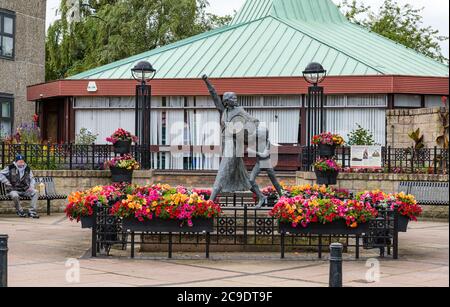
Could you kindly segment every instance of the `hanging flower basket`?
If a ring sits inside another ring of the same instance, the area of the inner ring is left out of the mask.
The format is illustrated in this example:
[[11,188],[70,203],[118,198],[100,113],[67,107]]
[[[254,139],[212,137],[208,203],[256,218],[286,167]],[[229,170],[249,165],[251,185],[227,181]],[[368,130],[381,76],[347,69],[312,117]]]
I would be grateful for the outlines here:
[[111,167],[110,169],[112,177],[112,182],[115,183],[132,183],[133,171],[133,170],[126,169],[122,168],[115,167]]
[[304,234],[327,235],[361,235],[369,232],[369,223],[364,223],[360,224],[355,228],[348,227],[345,221],[333,221],[335,222],[325,224],[317,223],[313,223],[309,224],[306,228],[302,227],[300,224],[294,227],[289,223],[280,223],[280,233],[299,234]]
[[318,147],[319,151],[319,155],[320,157],[324,157],[331,158],[335,156],[336,146],[337,145],[319,144]]
[[132,144],[131,140],[127,140],[129,141],[117,141],[117,142],[113,144],[114,153],[117,154],[122,154],[120,155],[129,154],[131,151],[131,144]]
[[320,171],[316,170],[315,172],[317,177],[317,184],[322,185],[335,185],[337,184],[337,180],[339,173],[338,171]]
[[192,219],[192,227],[186,222],[175,220],[165,220],[157,218],[150,220],[139,221],[139,220],[133,217],[123,218],[123,229],[125,229],[134,232],[151,232],[174,233],[200,233],[204,232],[206,233],[210,233],[214,232],[214,219],[198,218]]

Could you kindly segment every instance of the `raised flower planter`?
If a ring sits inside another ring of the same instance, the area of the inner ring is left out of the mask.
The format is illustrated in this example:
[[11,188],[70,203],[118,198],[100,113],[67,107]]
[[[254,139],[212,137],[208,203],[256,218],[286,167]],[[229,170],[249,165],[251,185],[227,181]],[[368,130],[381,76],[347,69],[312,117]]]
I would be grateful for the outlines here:
[[112,182],[115,183],[132,183],[133,171],[134,170],[130,170],[122,168],[115,167],[111,167],[110,169],[112,177]]
[[82,216],[80,219],[81,224],[81,228],[84,229],[92,229],[94,225],[94,217],[92,216]]
[[325,158],[331,158],[335,156],[335,151],[337,146],[340,146],[344,144],[344,140],[341,136],[337,134],[333,134],[329,132],[326,132],[321,134],[313,136],[312,143],[313,145],[317,145],[318,147],[319,152],[319,156]]
[[335,160],[331,159],[323,158],[319,158],[314,165],[314,169],[317,177],[317,183],[320,185],[333,185],[337,184],[337,178],[339,174],[340,167]]
[[320,171],[316,170],[315,172],[317,179],[317,184],[322,185],[335,185],[337,184],[337,180],[339,173],[338,171]]
[[134,232],[150,232],[173,233],[212,233],[214,230],[214,219],[196,218],[192,219],[192,226],[190,226],[185,222],[177,220],[165,220],[157,218],[149,220],[140,221],[133,217],[123,218],[123,229],[125,229]]
[[123,155],[128,154],[131,152],[131,146],[132,142],[137,142],[138,138],[127,131],[121,128],[120,128],[114,132],[111,136],[106,139],[106,141],[111,143],[113,144],[114,152],[115,154],[119,154]]
[[129,154],[120,157],[116,157],[111,160],[105,162],[105,168],[109,168],[111,172],[112,178],[112,183],[131,183],[132,179],[133,171],[139,169],[140,167],[139,163]]
[[344,221],[335,221],[335,222],[323,224],[317,223],[311,223],[305,228],[298,224],[297,227],[293,227],[291,223],[280,223],[279,227],[280,229],[280,233],[299,234],[304,234],[327,235],[361,235],[367,233],[369,230],[369,223],[363,223],[358,225],[358,227],[354,228],[349,227]]
[[399,215],[398,218],[398,231],[406,233],[408,229],[409,221],[410,221],[409,217],[401,215]]
[[131,140],[126,141],[122,141],[120,140],[113,144],[114,153],[117,154],[123,155],[125,154],[129,154],[131,151],[131,144],[132,144]]
[[336,149],[336,145],[320,144],[318,145],[319,155],[321,157],[333,157],[337,154],[335,154]]

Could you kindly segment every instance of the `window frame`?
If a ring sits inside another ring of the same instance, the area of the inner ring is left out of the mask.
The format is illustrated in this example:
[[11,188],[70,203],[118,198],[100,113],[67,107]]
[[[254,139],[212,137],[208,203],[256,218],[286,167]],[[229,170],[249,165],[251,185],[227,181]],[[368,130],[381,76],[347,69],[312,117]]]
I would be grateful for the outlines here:
[[[1,47],[0,50],[0,59],[10,60],[14,61],[15,57],[15,53],[16,31],[16,14],[13,12],[8,10],[0,9],[0,46],[2,46],[3,37],[8,37],[13,39],[12,55],[10,56],[3,55],[3,51]],[[12,34],[6,33],[4,31],[4,21],[5,17],[11,18],[13,21],[13,25]]]
[[[3,93],[0,92],[0,123],[4,121],[4,120],[8,120],[9,121],[11,125],[11,130],[10,128],[11,133],[13,133],[14,121],[14,96],[9,94]],[[9,102],[10,106],[9,117],[3,117],[2,111],[3,111],[1,104],[5,102]]]

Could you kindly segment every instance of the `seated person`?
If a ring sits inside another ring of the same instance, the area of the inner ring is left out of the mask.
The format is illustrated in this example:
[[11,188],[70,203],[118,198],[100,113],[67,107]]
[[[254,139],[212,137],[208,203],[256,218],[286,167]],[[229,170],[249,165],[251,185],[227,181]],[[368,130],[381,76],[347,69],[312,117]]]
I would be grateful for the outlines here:
[[[6,191],[15,204],[16,212],[19,217],[24,218],[28,217],[36,219],[40,218],[37,212],[37,207],[39,195],[35,188],[35,180],[32,171],[25,161],[23,155],[16,155],[15,162],[0,172],[0,181],[5,185]],[[26,214],[20,204],[20,197],[26,197],[31,198],[31,207],[28,214]]]

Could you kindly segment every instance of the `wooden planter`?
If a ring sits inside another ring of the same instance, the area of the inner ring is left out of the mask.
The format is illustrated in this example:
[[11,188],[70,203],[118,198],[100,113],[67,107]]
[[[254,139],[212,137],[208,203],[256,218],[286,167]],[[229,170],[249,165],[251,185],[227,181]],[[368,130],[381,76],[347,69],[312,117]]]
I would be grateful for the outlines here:
[[326,224],[312,223],[305,228],[299,224],[295,229],[291,224],[285,223],[280,223],[279,227],[280,229],[280,233],[287,234],[285,233],[294,234],[302,234],[325,235],[361,235],[369,232],[369,223],[360,224],[357,228],[351,228],[346,225],[345,221],[338,221]]
[[317,177],[317,184],[322,185],[335,185],[337,184],[337,180],[339,173],[340,172],[329,172],[317,171],[316,169],[315,173]]
[[189,227],[186,222],[181,227],[181,222],[177,220],[162,220],[160,219],[146,220],[143,222],[138,221],[135,217],[128,218],[123,218],[123,228],[132,232],[150,232],[173,233],[212,233],[214,230],[214,219],[192,219],[193,226]]
[[114,145],[113,143],[114,152],[115,154],[126,155],[124,154],[129,154],[131,151],[131,146],[132,142],[130,141],[117,141]]
[[121,168],[111,167],[110,169],[112,177],[112,182],[115,183],[132,183],[133,170],[130,170]]

